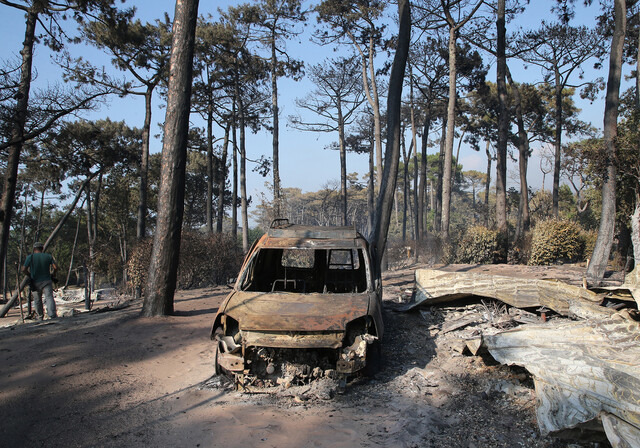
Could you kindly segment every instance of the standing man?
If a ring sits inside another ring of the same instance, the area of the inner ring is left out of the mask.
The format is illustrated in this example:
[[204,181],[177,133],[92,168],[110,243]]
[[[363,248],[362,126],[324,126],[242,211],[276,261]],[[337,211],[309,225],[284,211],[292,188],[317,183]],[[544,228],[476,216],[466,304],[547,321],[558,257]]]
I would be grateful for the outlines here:
[[53,318],[57,317],[56,306],[53,295],[53,287],[51,271],[50,267],[52,267],[54,276],[58,268],[51,254],[43,252],[43,243],[35,243],[33,253],[26,258],[22,271],[31,277],[31,285],[32,291],[35,295],[35,306],[38,317],[41,321],[44,315],[42,298],[44,293],[44,301],[49,318]]

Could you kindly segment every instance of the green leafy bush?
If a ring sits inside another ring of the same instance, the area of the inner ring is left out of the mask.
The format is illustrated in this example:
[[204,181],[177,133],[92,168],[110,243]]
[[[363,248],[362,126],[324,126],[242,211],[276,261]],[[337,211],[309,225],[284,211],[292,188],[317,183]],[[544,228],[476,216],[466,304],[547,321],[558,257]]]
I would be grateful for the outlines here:
[[503,257],[500,252],[501,244],[500,233],[496,230],[492,230],[482,226],[474,226],[469,228],[458,245],[456,253],[456,261],[460,263],[489,264],[499,262]]
[[554,263],[558,261],[577,261],[582,258],[584,251],[584,240],[581,236],[582,230],[578,224],[572,221],[548,219],[543,221],[538,222],[532,232],[531,253],[529,259],[529,265],[546,265]]
[[[237,274],[242,260],[242,254],[237,243],[229,234],[217,234],[207,235],[194,232],[183,232],[181,244],[180,262],[178,270],[177,287],[183,289],[223,284],[230,278]],[[151,238],[141,242],[134,248],[127,264],[128,276],[128,282],[131,287],[145,289],[153,242]]]

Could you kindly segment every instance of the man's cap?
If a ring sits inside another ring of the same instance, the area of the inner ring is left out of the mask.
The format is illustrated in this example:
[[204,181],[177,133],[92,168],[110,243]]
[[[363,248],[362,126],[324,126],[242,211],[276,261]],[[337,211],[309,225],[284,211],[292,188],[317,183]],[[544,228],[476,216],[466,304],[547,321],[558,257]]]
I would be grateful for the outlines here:
[[44,245],[44,244],[40,242],[36,242],[33,247],[35,249],[43,249]]

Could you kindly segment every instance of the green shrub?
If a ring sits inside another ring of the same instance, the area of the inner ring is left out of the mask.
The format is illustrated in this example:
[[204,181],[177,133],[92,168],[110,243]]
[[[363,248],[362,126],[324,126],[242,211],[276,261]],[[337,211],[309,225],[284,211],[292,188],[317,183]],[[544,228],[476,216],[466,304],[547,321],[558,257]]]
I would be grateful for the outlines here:
[[579,225],[571,221],[550,219],[538,222],[532,232],[531,253],[529,259],[529,265],[546,265],[554,263],[558,261],[577,261],[582,258],[584,251],[584,241],[581,235],[582,230]]
[[[242,254],[237,243],[229,234],[215,234],[207,235],[194,232],[183,232],[182,237],[177,283],[178,289],[185,289],[223,284],[230,278],[237,275],[242,259]],[[145,289],[153,242],[152,239],[146,239],[138,244],[132,252],[127,265],[129,285],[134,288]]]
[[460,263],[489,264],[499,262],[503,257],[501,254],[500,233],[496,230],[491,230],[483,226],[474,226],[469,228],[458,245],[456,253],[456,260]]

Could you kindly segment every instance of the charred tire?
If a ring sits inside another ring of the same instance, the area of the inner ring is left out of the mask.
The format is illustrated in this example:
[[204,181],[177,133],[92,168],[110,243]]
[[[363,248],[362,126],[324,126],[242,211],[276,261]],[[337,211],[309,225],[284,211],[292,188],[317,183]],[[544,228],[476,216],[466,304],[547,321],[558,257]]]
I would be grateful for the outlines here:
[[366,363],[363,372],[366,376],[371,377],[375,376],[382,368],[382,354],[381,343],[379,338],[372,343],[367,346],[366,359]]

